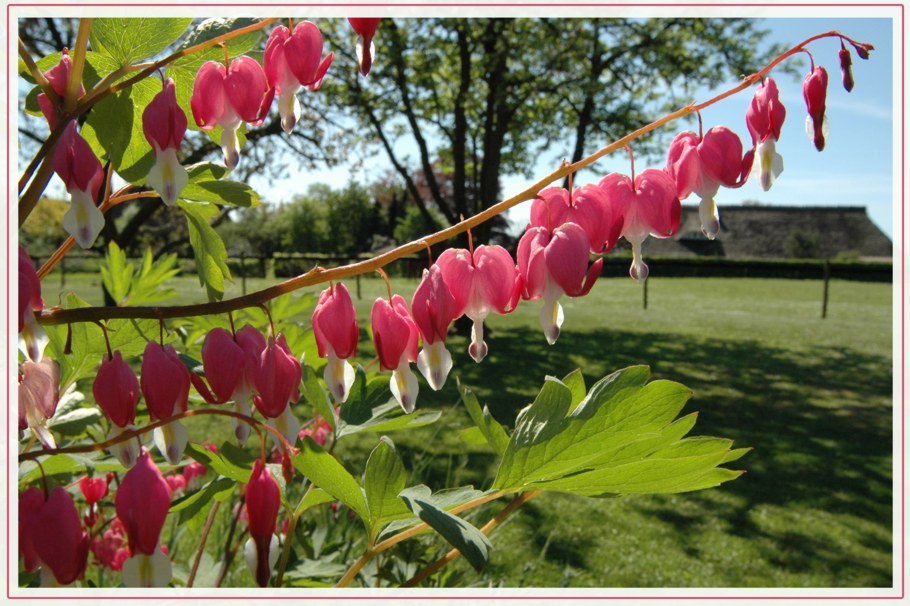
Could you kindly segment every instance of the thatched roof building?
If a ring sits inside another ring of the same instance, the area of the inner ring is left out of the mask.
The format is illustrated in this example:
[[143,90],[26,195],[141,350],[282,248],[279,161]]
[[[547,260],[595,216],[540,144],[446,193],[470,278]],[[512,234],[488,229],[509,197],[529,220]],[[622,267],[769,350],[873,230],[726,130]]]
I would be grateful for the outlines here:
[[819,258],[856,257],[864,259],[892,259],[893,243],[870,219],[864,207],[814,207],[749,205],[720,207],[721,230],[714,241],[709,240],[702,234],[696,205],[684,204],[680,227],[676,235],[667,239],[648,238],[642,247],[645,256],[721,256],[731,258]]

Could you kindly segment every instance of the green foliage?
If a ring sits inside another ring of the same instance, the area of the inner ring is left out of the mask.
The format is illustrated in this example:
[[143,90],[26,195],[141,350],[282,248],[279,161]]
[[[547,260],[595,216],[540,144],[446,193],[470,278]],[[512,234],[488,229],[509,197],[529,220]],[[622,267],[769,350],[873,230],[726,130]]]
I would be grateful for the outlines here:
[[713,438],[682,438],[695,424],[695,414],[673,421],[692,393],[686,388],[670,381],[647,382],[650,374],[646,367],[632,367],[616,372],[596,383],[574,410],[568,412],[573,400],[572,391],[561,381],[549,377],[534,402],[520,412],[494,484],[496,488],[508,491],[535,489],[562,491],[585,496],[609,496],[614,494],[682,492],[714,486],[739,476],[742,472],[716,468],[745,454],[745,449],[731,450],[732,441]]
[[187,18],[95,18],[92,23],[90,39],[93,50],[105,54],[122,66],[153,57],[171,46],[184,32],[193,19]]
[[420,212],[416,206],[408,205],[403,216],[399,218],[394,230],[394,238],[396,242],[401,243],[409,242],[426,236],[432,233],[436,230],[436,225],[445,225],[445,219],[439,211],[431,208],[429,212],[433,217],[435,224],[428,221]]
[[481,411],[479,402],[471,390],[464,386],[459,382],[459,390],[461,394],[461,399],[465,406],[471,419],[481,433],[484,441],[490,445],[500,457],[505,451],[510,438],[501,425],[494,419],[485,405]]
[[174,501],[169,509],[169,513],[179,513],[178,518],[181,524],[187,524],[191,530],[198,530],[204,522],[213,501],[222,501],[228,498],[233,492],[238,483],[234,479],[221,476],[211,481],[197,491],[188,494]]
[[100,268],[103,283],[105,288],[117,305],[140,305],[163,301],[172,297],[176,291],[172,288],[164,288],[163,283],[179,273],[176,254],[170,254],[153,263],[151,249],[146,250],[138,275],[135,275],[135,265],[127,261],[126,256],[116,243],[111,241],[108,248],[108,252]]
[[346,505],[367,523],[370,518],[369,510],[363,490],[352,475],[330,454],[325,451],[310,437],[305,437],[299,454],[293,458],[293,465],[317,486]]
[[487,537],[476,528],[461,518],[447,512],[438,506],[430,499],[431,491],[427,486],[421,485],[402,491],[400,495],[411,511],[442,536],[454,547],[459,550],[469,563],[479,572],[486,566],[492,545]]
[[301,393],[303,398],[312,406],[315,413],[323,417],[329,424],[333,432],[336,430],[336,414],[329,395],[318,379],[315,372],[312,367],[307,364],[302,364],[302,381],[303,389]]
[[197,204],[179,200],[178,204],[185,212],[190,232],[190,241],[196,260],[196,266],[200,284],[205,286],[210,301],[222,300],[224,292],[224,279],[232,280],[231,274],[226,262],[227,258],[227,252],[223,241],[210,224],[211,217],[218,213],[217,207],[206,204]]
[[399,493],[404,489],[407,476],[404,466],[391,440],[383,436],[372,452],[367,462],[363,478],[364,493],[369,511],[369,526],[371,540],[375,538],[382,526],[390,521],[410,517],[410,512],[399,497]]
[[390,396],[387,377],[377,376],[367,380],[366,374],[362,367],[358,366],[348,400],[341,409],[336,432],[337,438],[361,432],[385,432],[406,428],[414,428],[432,423],[439,419],[441,413],[437,411],[417,410],[409,414],[402,415],[400,405]]
[[185,200],[249,208],[259,205],[260,199],[258,195],[250,186],[245,183],[221,178],[228,172],[223,166],[207,163],[200,163],[187,167],[189,182],[181,192],[180,197]]
[[252,457],[230,442],[226,442],[214,453],[203,447],[190,443],[186,447],[185,454],[218,474],[236,482],[248,483],[252,470]]

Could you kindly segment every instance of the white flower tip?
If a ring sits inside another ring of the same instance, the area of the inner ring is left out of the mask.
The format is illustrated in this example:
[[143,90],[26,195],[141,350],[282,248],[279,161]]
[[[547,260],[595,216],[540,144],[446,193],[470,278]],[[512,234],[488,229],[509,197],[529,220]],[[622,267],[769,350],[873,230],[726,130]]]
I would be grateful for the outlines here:
[[444,341],[436,341],[436,342],[424,345],[424,347],[418,355],[417,364],[418,369],[425,378],[432,389],[436,391],[440,390],[444,385],[448,375],[453,365],[452,358],[450,352],[446,349]]
[[160,453],[165,457],[170,464],[175,465],[179,464],[183,456],[188,440],[188,434],[186,428],[178,421],[174,421],[166,425],[156,428],[153,432],[153,440]]
[[[278,418],[270,419],[266,419],[266,423],[277,431],[287,440],[292,444],[296,443],[299,436],[300,426],[299,422],[292,410],[289,404]],[[270,432],[270,435],[277,448],[282,446],[279,439]]]
[[472,328],[472,341],[469,347],[469,353],[476,363],[480,363],[486,356],[488,352],[488,348],[483,338],[483,321],[475,319]]
[[554,345],[560,334],[561,326],[564,320],[564,314],[563,309],[557,298],[550,300],[545,299],[540,314],[540,321],[544,334],[549,345]]
[[406,414],[413,412],[418,394],[419,388],[416,376],[411,369],[407,361],[404,361],[399,367],[392,372],[392,376],[390,380],[390,388],[394,397],[399,403]]
[[150,556],[143,554],[137,554],[125,560],[122,566],[121,573],[123,584],[127,587],[166,587],[172,578],[172,566],[170,561],[157,546],[154,554]]
[[350,389],[354,382],[355,378],[355,372],[352,366],[347,360],[338,358],[330,353],[323,375],[324,380],[336,403],[344,403],[347,399],[350,393]]
[[71,195],[70,207],[64,215],[62,222],[65,231],[70,234],[81,248],[88,249],[93,245],[105,223],[104,216],[95,204],[90,194],[79,190],[70,191]]
[[[138,459],[140,453],[141,445],[138,438],[133,438],[111,446],[108,450],[123,466],[129,469],[133,467]],[[121,428],[113,424],[107,438],[108,440],[116,437],[125,431],[133,429],[132,425]]]
[[714,240],[719,232],[719,217],[716,205],[713,198],[704,198],[699,205],[699,214],[703,233],[709,240]]
[[156,152],[156,161],[146,179],[147,184],[156,191],[167,206],[174,206],[181,192],[188,183],[189,179],[187,171],[179,162],[176,155],[177,151],[174,147]]
[[225,128],[222,133],[221,138],[221,143],[224,161],[226,168],[231,172],[239,163],[239,142],[236,128],[230,129]]

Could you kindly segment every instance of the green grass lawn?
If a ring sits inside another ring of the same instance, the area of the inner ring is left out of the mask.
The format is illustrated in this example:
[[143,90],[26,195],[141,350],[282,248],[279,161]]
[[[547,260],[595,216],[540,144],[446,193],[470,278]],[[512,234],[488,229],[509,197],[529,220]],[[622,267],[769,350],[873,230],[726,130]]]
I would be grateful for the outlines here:
[[[493,533],[494,549],[488,569],[480,576],[459,560],[448,567],[466,583],[482,586],[607,587],[885,587],[892,586],[892,409],[892,285],[832,281],[827,319],[820,319],[822,285],[819,281],[653,278],[649,281],[649,309],[642,309],[642,288],[627,278],[602,279],[585,299],[563,300],[566,318],[558,343],[548,347],[538,324],[539,302],[523,302],[514,314],[488,319],[489,357],[477,366],[466,353],[468,339],[453,334],[448,341],[456,364],[446,388],[436,394],[422,381],[418,406],[443,409],[442,421],[430,427],[391,434],[412,474],[411,483],[425,482],[435,490],[468,483],[486,489],[496,465],[490,449],[463,443],[458,432],[470,424],[457,399],[454,377],[471,386],[496,419],[511,427],[518,411],[532,399],[546,375],[562,376],[582,367],[588,385],[616,369],[635,364],[650,364],[654,378],[675,379],[696,392],[683,413],[701,412],[693,434],[724,436],[755,450],[732,466],[748,470],[744,476],[719,488],[681,495],[591,499],[545,494],[527,504]],[[358,307],[363,338],[357,359],[366,365],[374,355],[365,331],[371,302],[386,291],[381,280],[364,278]],[[336,454],[359,472],[376,436],[340,442]],[[101,299],[97,279],[71,273],[66,286],[97,305]],[[178,291],[175,303],[199,302],[204,295],[193,276],[172,280]],[[494,502],[470,519],[480,525],[504,506]],[[392,285],[409,299],[417,282],[395,279]],[[214,435],[218,425],[191,426],[197,437]],[[45,302],[56,303],[53,277],[45,285]],[[249,291],[267,284],[265,280],[248,280]],[[240,295],[239,280],[225,296]]]

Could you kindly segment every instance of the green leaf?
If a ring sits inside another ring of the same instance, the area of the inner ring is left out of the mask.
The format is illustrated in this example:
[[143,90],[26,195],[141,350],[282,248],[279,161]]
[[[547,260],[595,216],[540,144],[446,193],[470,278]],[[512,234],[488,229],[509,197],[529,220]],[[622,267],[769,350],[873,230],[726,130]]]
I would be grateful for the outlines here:
[[687,387],[668,381],[647,382],[649,373],[646,367],[632,367],[614,373],[595,384],[585,398],[567,415],[573,399],[572,390],[560,382],[549,378],[534,403],[520,414],[493,486],[503,490],[539,489],[555,490],[588,496],[650,492],[678,492],[702,488],[737,476],[739,472],[714,468],[745,454],[730,450],[731,441],[714,438],[683,438],[695,425],[695,413],[673,421],[691,395]]
[[19,484],[24,485],[40,480],[42,473],[48,477],[66,474],[76,474],[83,473],[91,463],[93,458],[79,455],[61,454],[55,454],[42,460],[40,470],[34,461],[27,461],[19,466]]
[[378,376],[367,381],[366,373],[362,366],[358,365],[355,371],[355,380],[350,390],[349,397],[340,411],[340,421],[346,424],[358,425],[367,421],[373,417],[373,409],[379,405],[387,403],[392,399],[388,386],[388,380]]
[[295,467],[316,485],[346,505],[358,515],[367,524],[370,517],[363,491],[353,476],[330,454],[325,451],[310,437],[306,437],[303,441],[303,447],[298,455],[292,459]]
[[367,381],[366,374],[362,367],[358,366],[348,400],[341,408],[336,434],[338,438],[360,432],[386,432],[404,428],[414,428],[435,422],[442,414],[438,411],[418,410],[403,416],[401,408],[391,396],[387,377],[377,376]]
[[294,515],[299,517],[302,513],[308,509],[316,506],[334,501],[334,497],[320,488],[314,488],[306,492],[303,498],[298,504],[295,510]]
[[329,423],[334,433],[336,426],[335,409],[331,402],[330,397],[318,379],[313,368],[306,364],[302,364],[302,380],[303,388],[302,395],[313,408],[315,412],[324,418]]
[[479,572],[486,566],[492,546],[488,538],[474,526],[436,506],[430,499],[431,491],[426,485],[420,485],[401,491],[400,496],[415,515],[435,530],[454,547],[459,550],[469,563]]
[[218,477],[205,485],[197,491],[183,497],[174,502],[169,509],[169,513],[179,512],[179,521],[188,525],[191,530],[197,530],[204,521],[209,509],[209,505],[213,499],[221,501],[228,497],[237,485],[235,480],[225,477]]
[[126,255],[115,242],[111,241],[108,247],[108,251],[100,267],[104,287],[111,296],[117,305],[122,305],[125,301],[129,292],[135,268],[132,263],[127,262]]
[[48,422],[48,426],[55,432],[65,436],[77,436],[82,434],[88,427],[100,424],[103,418],[102,413],[97,408],[91,407],[85,407],[76,409],[61,415],[57,414]]
[[253,207],[258,205],[260,201],[258,194],[246,183],[228,180],[211,180],[207,181],[198,181],[187,185],[182,191],[180,195],[182,199],[208,202],[220,205],[226,205],[242,207]]
[[197,271],[199,275],[200,284],[205,286],[210,301],[221,300],[224,294],[224,278],[231,280],[231,275],[227,263],[227,251],[221,238],[209,223],[211,216],[218,211],[213,206],[194,204],[179,200],[178,204],[185,212],[187,218],[190,234],[190,242],[195,254]]
[[583,375],[580,368],[572,372],[562,379],[562,383],[568,387],[572,395],[571,402],[569,408],[570,413],[579,405],[585,396],[587,391]]
[[373,409],[371,418],[357,425],[346,424],[340,421],[337,436],[340,437],[362,432],[371,432],[376,433],[393,431],[406,428],[410,429],[434,423],[439,419],[442,413],[438,411],[428,410],[417,410],[409,414],[401,414],[401,407],[394,400]]
[[156,159],[154,153],[144,134],[142,124],[142,111],[162,89],[160,81],[156,78],[147,78],[104,98],[94,106],[80,132],[101,160],[109,160],[117,172],[124,180],[137,185],[143,184]]
[[248,483],[251,473],[251,465],[247,465],[232,461],[231,458],[238,458],[232,454],[225,456],[222,451],[226,448],[230,451],[233,444],[226,442],[221,445],[218,452],[213,453],[206,448],[191,443],[187,445],[185,452],[188,456],[220,475],[241,483]]
[[369,522],[371,538],[375,538],[377,532],[383,524],[389,521],[410,517],[410,511],[397,495],[404,489],[407,476],[404,466],[391,440],[383,436],[370,455],[366,465],[363,480],[364,491],[370,515]]
[[141,60],[151,58],[169,47],[181,36],[193,20],[189,18],[95,18],[92,23],[90,40],[93,50],[106,54],[122,67]]
[[[436,507],[445,510],[450,510],[460,505],[492,493],[494,491],[489,491],[485,492],[477,490],[472,486],[464,486],[444,489],[430,495],[427,499]],[[419,519],[412,517],[411,518],[392,522],[382,530],[377,540],[382,540],[419,523]]]
[[479,402],[471,390],[458,381],[457,383],[461,398],[472,420],[485,439],[493,448],[495,452],[501,456],[504,452],[509,441],[509,437],[504,429],[492,416],[485,405],[481,411]]
[[138,274],[132,281],[127,299],[128,303],[134,305],[146,305],[163,301],[172,298],[176,293],[175,288],[167,288],[163,286],[164,282],[180,273],[178,266],[177,253],[168,254],[154,262],[150,248],[146,248],[141,267]]

